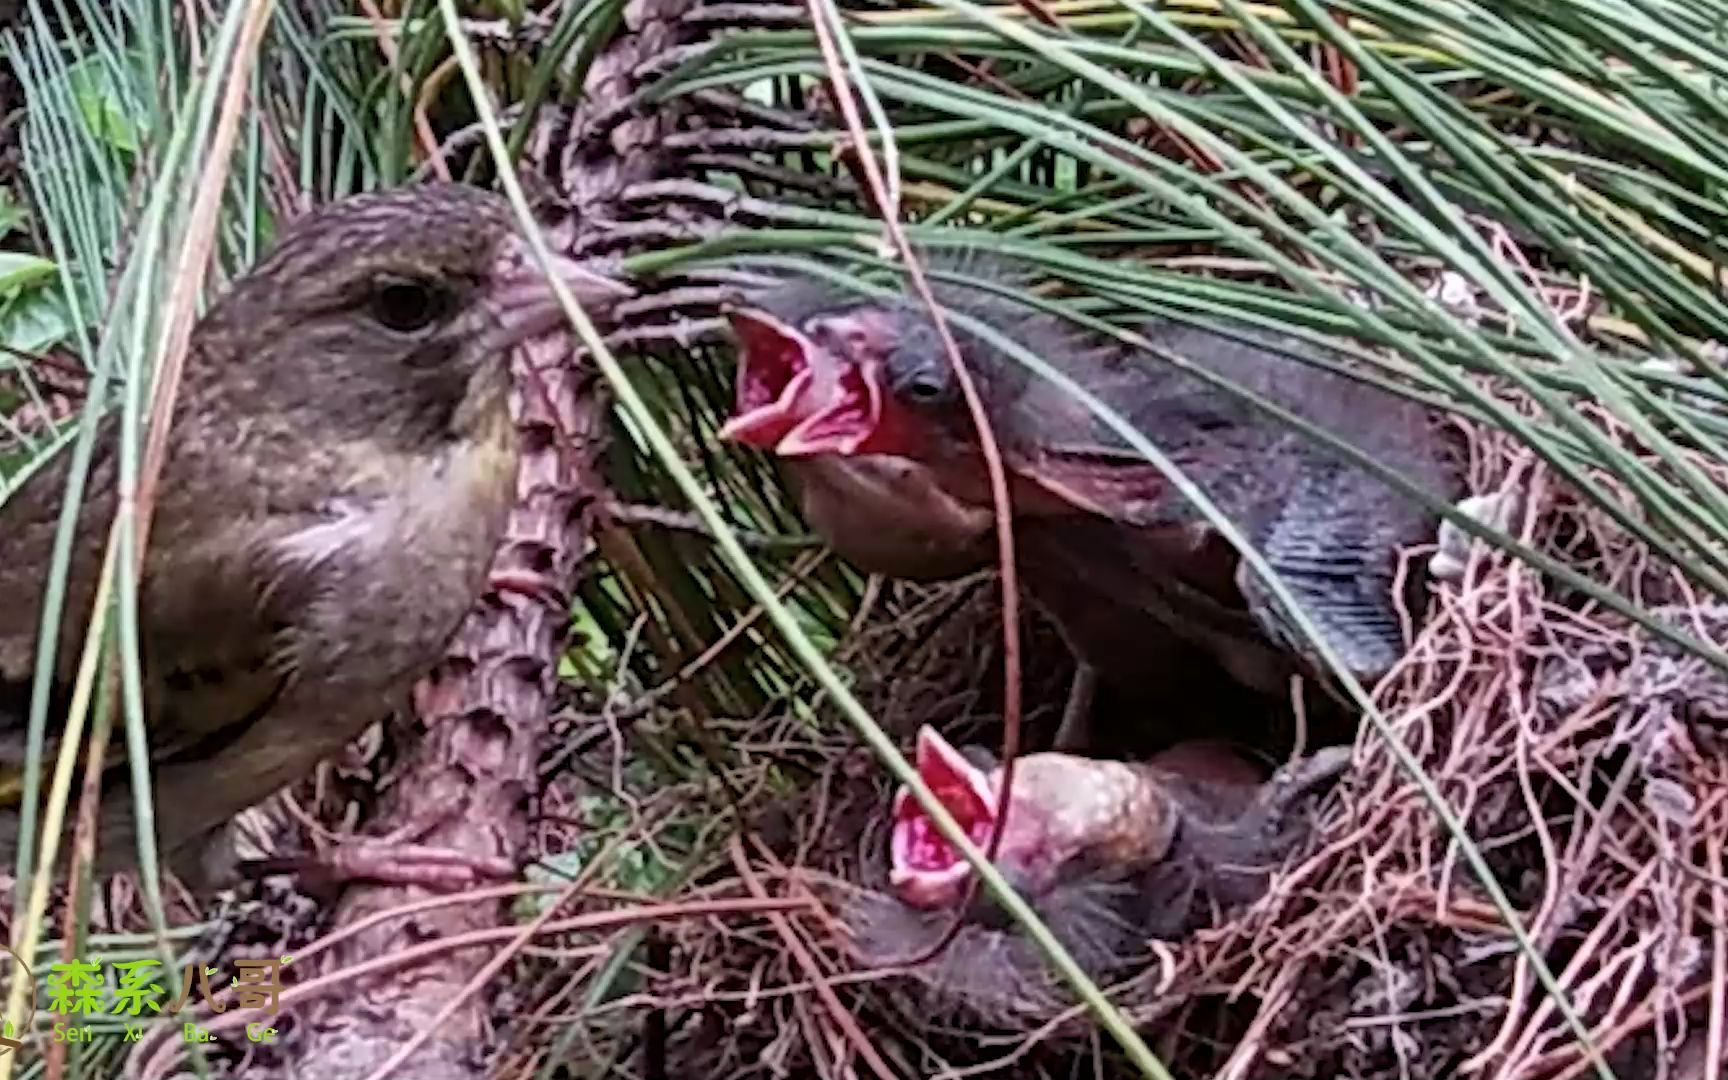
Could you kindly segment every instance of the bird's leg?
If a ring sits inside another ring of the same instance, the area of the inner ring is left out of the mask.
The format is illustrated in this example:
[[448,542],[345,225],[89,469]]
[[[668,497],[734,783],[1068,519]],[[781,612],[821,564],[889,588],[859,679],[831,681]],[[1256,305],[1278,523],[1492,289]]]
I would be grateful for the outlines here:
[[546,576],[532,571],[517,569],[502,569],[493,571],[488,580],[488,586],[495,591],[516,593],[545,604],[558,611],[568,611],[571,602],[568,593]]
[[1349,766],[1354,751],[1351,746],[1328,746],[1303,759],[1286,764],[1264,785],[1257,801],[1262,813],[1273,819],[1281,819],[1288,815],[1294,804],[1340,776]]
[[1228,906],[1250,902],[1263,894],[1271,873],[1308,834],[1310,822],[1295,812],[1297,805],[1346,771],[1353,753],[1349,746],[1325,747],[1305,759],[1285,765],[1263,784],[1252,804],[1236,820],[1218,825],[1190,818],[1185,821],[1188,842],[1201,860],[1212,896]]
[[503,860],[444,848],[370,840],[344,843],[326,852],[247,861],[240,869],[253,876],[293,874],[309,885],[339,885],[362,881],[388,885],[414,885],[436,890],[454,890],[516,878],[515,869]]
[[402,842],[389,838],[345,842],[324,854],[320,871],[339,881],[364,881],[393,885],[417,885],[435,889],[455,889],[515,879],[517,869],[505,860],[447,848]]
[[459,889],[496,881],[514,880],[517,869],[504,859],[414,842],[441,823],[414,823],[383,837],[345,838],[326,852],[253,860],[243,863],[245,869],[257,875],[289,873],[324,884],[343,884],[360,881],[391,885],[416,885],[434,889]]
[[1054,738],[1052,749],[1061,752],[1078,753],[1089,747],[1092,741],[1091,714],[1098,681],[1098,669],[1083,661],[1078,661],[1065,705],[1061,722]]
[[1322,748],[1306,758],[1285,764],[1262,786],[1253,803],[1230,829],[1248,844],[1258,844],[1279,852],[1295,843],[1306,830],[1306,824],[1295,811],[1299,803],[1320,791],[1347,770],[1353,753],[1351,746],[1331,746]]

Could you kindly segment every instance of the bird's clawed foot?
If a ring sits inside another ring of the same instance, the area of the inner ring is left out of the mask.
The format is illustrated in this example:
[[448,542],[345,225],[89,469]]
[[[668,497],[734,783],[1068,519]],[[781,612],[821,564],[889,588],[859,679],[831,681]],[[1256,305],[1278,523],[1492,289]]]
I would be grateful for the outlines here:
[[1316,794],[1347,771],[1353,755],[1352,746],[1328,746],[1303,759],[1285,764],[1264,784],[1257,799],[1256,813],[1273,829],[1287,827],[1296,805],[1305,799]]
[[1270,873],[1307,840],[1314,823],[1310,814],[1298,812],[1302,801],[1325,792],[1326,786],[1348,768],[1352,755],[1350,746],[1326,747],[1311,756],[1285,765],[1262,785],[1254,801],[1241,817],[1216,831],[1204,830],[1211,845],[1211,887],[1216,895],[1231,902],[1247,902],[1263,894]]
[[348,840],[323,853],[256,860],[245,863],[243,869],[255,876],[285,873],[296,874],[305,885],[339,886],[360,882],[401,886],[412,885],[440,891],[452,891],[515,879],[516,868],[503,859],[433,846],[395,842],[387,840]]

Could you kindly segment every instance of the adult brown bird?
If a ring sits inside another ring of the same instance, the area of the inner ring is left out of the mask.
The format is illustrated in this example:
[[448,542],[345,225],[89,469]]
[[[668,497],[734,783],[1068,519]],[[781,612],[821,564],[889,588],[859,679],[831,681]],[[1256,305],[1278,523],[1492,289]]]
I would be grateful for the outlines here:
[[[950,320],[1008,467],[1022,573],[1033,595],[1055,617],[1083,665],[1124,684],[1191,678],[1197,650],[1259,693],[1284,696],[1292,673],[1316,670],[1316,662],[1281,607],[1207,519],[1153,466],[1065,389],[1034,374],[993,343]],[[863,547],[926,531],[953,541],[936,549],[944,558],[976,558],[977,535],[988,531],[989,494],[975,430],[927,310],[911,297],[850,298],[817,285],[795,284],[731,316],[741,347],[737,413],[725,434],[793,461],[806,479],[804,505],[870,506],[870,522],[813,520],[835,548],[867,569],[890,573],[915,550],[897,543],[890,561]],[[1193,480],[1275,568],[1353,674],[1370,682],[1393,665],[1405,647],[1394,595],[1399,548],[1433,539],[1437,516],[1366,471],[1217,385],[1111,340],[1092,339],[1060,319],[983,289],[944,285],[938,300],[1015,341],[1117,410]],[[1149,341],[1270,400],[1445,498],[1456,495],[1459,479],[1429,411],[1406,398],[1303,361],[1340,359],[1310,344],[1231,322],[1222,331],[1168,321],[1143,328]],[[856,482],[832,462],[905,461],[918,482],[914,494],[859,497]]]
[[[517,233],[508,204],[495,194],[459,185],[425,185],[334,201],[291,222],[268,254],[209,308],[192,334],[140,583],[138,609],[157,840],[171,867],[195,881],[217,871],[204,864],[207,837],[239,812],[297,779],[405,700],[481,592],[514,495],[518,441],[506,406],[511,346],[556,327],[562,317],[550,285]],[[0,504],[0,617],[0,752],[9,804],[0,816],[0,866],[15,856],[19,829],[17,771],[25,759],[25,719],[50,555],[72,455],[62,453]],[[101,422],[77,527],[57,655],[56,706],[74,673],[118,494],[118,416]],[[112,744],[100,810],[100,870],[125,869],[136,859],[129,767]],[[584,305],[606,305],[627,290],[568,261],[557,271]],[[404,850],[397,861],[367,866],[368,873],[409,878],[441,861],[439,853]],[[51,764],[65,715],[51,708],[47,758]]]
[[[1090,974],[1100,978],[1146,959],[1148,940],[1177,940],[1262,895],[1272,874],[1309,832],[1299,804],[1324,790],[1349,764],[1349,748],[1330,747],[1267,778],[1265,771],[1235,750],[1218,742],[1191,740],[1139,762],[1096,760],[1060,752],[1034,753],[1017,760],[995,866]],[[886,875],[887,895],[867,894],[853,904],[848,916],[860,955],[871,964],[909,960],[940,941],[957,913],[964,920],[955,940],[918,976],[958,1004],[985,1014],[1007,1010],[1016,994],[1036,1005],[1033,988],[1054,984],[1039,951],[981,889],[971,909],[961,910],[973,872],[904,787],[895,793]],[[915,763],[921,778],[978,845],[985,846],[992,831],[1004,772],[983,748],[956,749],[928,726],[919,731]]]

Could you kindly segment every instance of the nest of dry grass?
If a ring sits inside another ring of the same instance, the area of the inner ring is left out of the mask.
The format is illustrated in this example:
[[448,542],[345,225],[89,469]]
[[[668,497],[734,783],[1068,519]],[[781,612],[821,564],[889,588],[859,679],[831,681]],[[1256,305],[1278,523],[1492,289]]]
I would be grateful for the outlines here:
[[[881,890],[890,788],[873,757],[836,718],[816,723],[783,710],[720,721],[696,739],[688,712],[632,705],[663,698],[622,681],[602,700],[572,695],[557,718],[537,825],[544,881],[511,900],[524,926],[561,895],[557,918],[529,935],[492,1010],[508,1047],[493,1076],[536,1076],[551,1062],[619,1076],[1136,1076],[1014,929],[968,928],[937,961],[898,967],[860,947],[892,900]],[[1430,582],[1406,658],[1375,690],[1380,708],[1472,836],[1617,1075],[1704,1080],[1723,1058],[1728,972],[1721,879],[1728,834],[1728,682],[1717,670],[1502,552],[1474,543],[1457,577]],[[1183,941],[1069,943],[1081,960],[1134,956],[1109,988],[1176,1075],[1230,1078],[1488,1076],[1513,1080],[1564,1080],[1589,1073],[1590,1062],[1438,818],[1374,730],[1361,731],[1349,777],[1318,806],[1309,843],[1276,874],[1266,896]],[[999,608],[991,573],[937,587],[890,585],[869,593],[840,654],[866,703],[908,746],[919,723],[934,722],[956,743],[1000,738]],[[1684,578],[1568,487],[1516,438],[1465,426],[1471,491],[1513,496],[1512,535],[1704,639],[1728,644],[1728,607],[1693,593]],[[306,951],[315,908],[273,886],[212,926],[193,954]],[[389,739],[280,801],[274,823],[296,833],[335,828],[388,769]],[[1055,726],[1072,669],[1054,629],[1027,612],[1027,745],[1041,746]],[[136,897],[119,878],[102,897],[97,930],[142,928]],[[1604,412],[1592,419],[1624,447],[1637,446]],[[1728,466],[1700,460],[1695,464],[1725,482]]]
[[[890,901],[881,888],[890,788],[875,760],[837,719],[816,723],[783,710],[725,721],[694,740],[687,712],[629,705],[656,697],[622,683],[608,699],[564,701],[537,818],[544,882],[512,900],[524,925],[572,881],[576,892],[520,952],[493,1012],[508,1046],[493,1075],[532,1076],[553,1060],[626,1076],[1136,1076],[1013,928],[970,928],[935,962],[898,967],[859,948]],[[1473,836],[1542,953],[1618,1076],[1704,1080],[1723,1058],[1728,972],[1721,880],[1728,833],[1728,680],[1709,665],[1503,553],[1474,543],[1457,578],[1430,582],[1405,660],[1375,690],[1382,711]],[[1318,806],[1312,835],[1260,900],[1183,941],[1069,943],[1082,962],[1130,950],[1136,959],[1109,989],[1177,1075],[1230,1078],[1491,1076],[1511,1080],[1560,1080],[1589,1074],[1590,1063],[1435,813],[1374,731],[1361,731],[1349,777]],[[934,587],[891,585],[869,593],[841,655],[866,703],[906,742],[928,720],[958,743],[1000,738],[999,608],[992,574]],[[1561,481],[1516,438],[1463,425],[1473,493],[1513,495],[1512,535],[1702,638],[1728,644],[1728,607],[1706,597]],[[316,907],[275,886],[214,921],[191,953],[304,952]],[[351,815],[354,800],[388,770],[388,739],[281,800],[269,816],[279,830],[320,834]],[[1027,745],[1041,746],[1055,726],[1072,669],[1053,628],[1027,613]],[[124,877],[103,894],[96,930],[137,930],[146,924]],[[1592,418],[1622,446],[1637,446],[1604,412]],[[1728,483],[1728,466],[1701,460],[1696,465]]]
[[[1728,715],[1728,681],[1709,665],[1485,544],[1473,544],[1457,580],[1433,581],[1407,657],[1376,689],[1385,716],[1462,818],[1601,1050],[1621,1076],[1709,1077],[1701,1062],[1721,1059],[1728,965],[1719,882],[1728,827],[1728,752],[1719,733]],[[1311,841],[1258,902],[1186,941],[1147,944],[1135,974],[1112,989],[1178,1075],[1387,1078],[1468,1075],[1557,1080],[1585,1074],[1592,1066],[1435,813],[1374,731],[1360,733],[1349,778],[1323,802]],[[1133,1075],[1011,929],[962,936],[959,961],[892,969],[860,963],[855,934],[878,895],[889,792],[870,756],[845,734],[776,717],[732,734],[804,779],[791,790],[763,783],[740,808],[753,825],[716,860],[703,891],[800,900],[809,906],[762,921],[708,920],[679,923],[632,1004],[658,1017],[669,1074],[721,1076],[966,1075]],[[993,582],[986,578],[929,589],[895,588],[863,619],[847,653],[869,703],[903,735],[932,718],[954,739],[992,737],[997,666]],[[1515,495],[1512,534],[1706,639],[1728,641],[1728,608],[1702,598],[1509,436],[1469,431],[1471,491]],[[1059,645],[1033,626],[1029,698],[1034,726],[1058,708],[1067,673]],[[1599,424],[1630,448],[1631,439],[1601,415]],[[1018,969],[1018,983],[975,973]]]

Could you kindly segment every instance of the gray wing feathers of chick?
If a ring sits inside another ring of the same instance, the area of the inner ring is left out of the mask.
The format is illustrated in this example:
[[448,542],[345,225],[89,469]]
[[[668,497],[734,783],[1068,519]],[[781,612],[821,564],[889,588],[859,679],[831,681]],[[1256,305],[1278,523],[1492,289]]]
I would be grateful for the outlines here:
[[[1435,515],[1413,499],[1328,446],[1238,401],[1218,408],[1243,424],[1228,424],[1238,455],[1199,454],[1202,485],[1244,531],[1350,671],[1361,676],[1376,676],[1392,666],[1404,650],[1402,623],[1395,605],[1396,555],[1400,547],[1432,538]],[[1390,392],[1255,345],[1220,339],[1209,350],[1208,366],[1259,393],[1439,497],[1448,497],[1456,485],[1430,417],[1422,406]],[[1244,563],[1237,580],[1252,613],[1270,637],[1307,656],[1314,652],[1260,576]],[[1272,350],[1312,356],[1320,350],[1305,341],[1265,336]],[[1167,332],[1205,356],[1202,330]]]
[[[1424,506],[1337,452],[1223,388],[1152,358],[1143,358],[1135,378],[1105,376],[1099,381],[1132,387],[1133,418],[1265,557],[1351,672],[1366,676],[1385,672],[1404,651],[1402,626],[1394,601],[1397,548],[1433,537],[1434,517]],[[1237,327],[1242,339],[1189,325],[1159,322],[1147,330],[1152,341],[1261,396],[1442,498],[1454,495],[1457,484],[1426,408],[1394,393],[1296,359],[1328,352],[1302,339]],[[1237,579],[1252,614],[1271,638],[1307,656],[1314,652],[1257,573],[1243,563]],[[1198,509],[1165,506],[1163,516],[1197,518]]]
[[[1352,674],[1372,676],[1387,671],[1404,651],[1402,625],[1394,605],[1394,579],[1391,546],[1401,539],[1376,528],[1374,499],[1363,497],[1361,478],[1336,470],[1315,470],[1298,476],[1288,504],[1279,511],[1265,534],[1250,538],[1297,601],[1304,613]],[[1251,612],[1268,636],[1300,654],[1313,655],[1314,651],[1261,576],[1244,562],[1238,570],[1238,582]]]
[[[1367,676],[1386,670],[1403,651],[1402,629],[1393,598],[1397,548],[1432,538],[1437,520],[1425,507],[1341,454],[1212,380],[1126,345],[1091,345],[1047,318],[1021,313],[1011,335],[1051,360],[1147,438],[1266,558],[1352,672]],[[1144,325],[1141,332],[1152,344],[1334,436],[1442,499],[1454,497],[1460,484],[1425,406],[1330,368],[1351,366],[1344,356],[1308,340],[1225,319],[1219,329],[1159,318]],[[1029,431],[1059,454],[1130,463],[1143,459],[1122,435],[1061,387],[1020,370],[1005,359],[984,371],[1012,390],[997,411],[1005,432]],[[1169,494],[1164,483],[1136,481],[1117,492],[1107,508],[1110,519],[1132,526],[1212,528],[1198,506]],[[1254,619],[1274,642],[1310,656],[1305,639],[1252,569],[1243,566],[1237,580]]]

